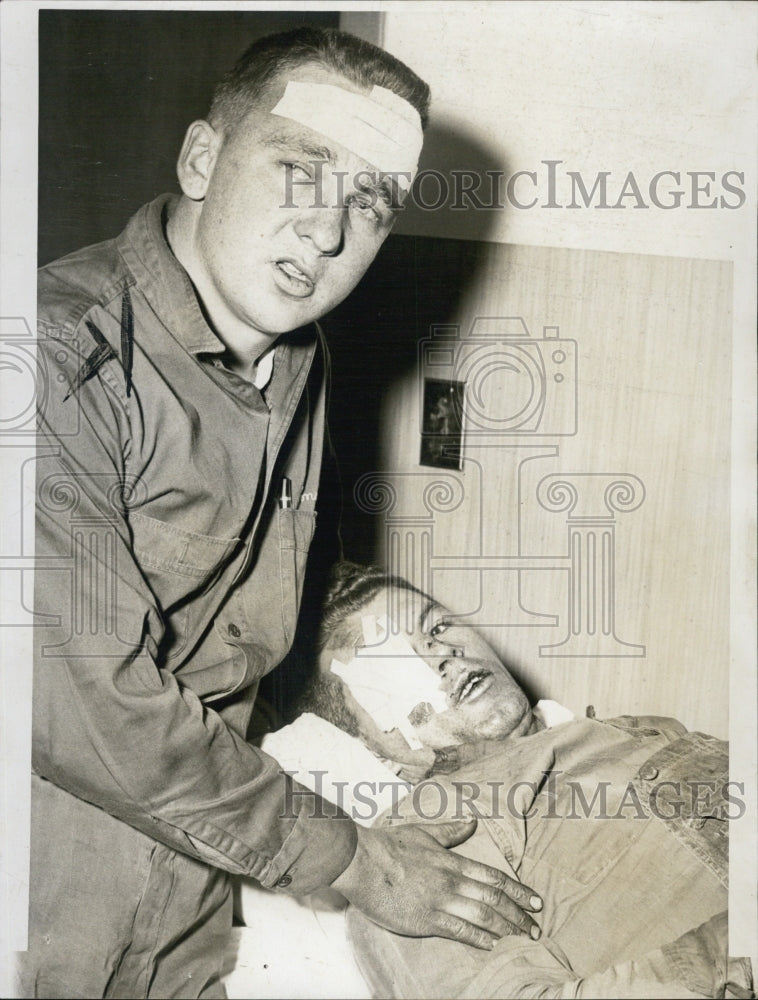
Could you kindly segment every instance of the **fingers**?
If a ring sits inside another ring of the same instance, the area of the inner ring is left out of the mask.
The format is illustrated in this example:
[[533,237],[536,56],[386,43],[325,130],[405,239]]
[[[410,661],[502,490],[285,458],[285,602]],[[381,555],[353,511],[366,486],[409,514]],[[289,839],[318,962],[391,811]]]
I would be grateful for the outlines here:
[[[449,883],[452,893],[438,909],[495,938],[515,934],[530,936],[534,941],[540,937],[540,929],[528,911],[539,912],[543,905],[541,898],[530,888],[499,869],[453,854],[446,854],[446,863],[453,880]],[[453,821],[441,824],[424,825],[423,830],[445,848],[467,840],[475,828],[475,821]],[[481,934],[477,934],[478,947],[484,947]]]
[[498,937],[514,934],[530,936],[534,940],[538,940],[542,932],[528,911],[537,912],[542,909],[542,900],[532,889],[498,869],[458,856],[452,856],[459,873],[459,879],[455,887],[456,896],[445,905],[444,909]]
[[496,937],[484,930],[473,925],[457,915],[446,912],[439,912],[434,915],[433,929],[432,933],[438,936],[448,938],[468,944],[482,950],[492,950],[496,941]]
[[534,893],[498,869],[463,858],[444,849],[467,839],[475,829],[475,821],[454,821],[432,826],[405,825],[379,830],[361,827],[354,859],[332,885],[377,923],[398,933],[419,936],[436,935],[454,939],[481,949],[491,950],[495,941],[505,935],[522,934],[539,937],[539,929],[516,897],[528,906]]
[[461,873],[476,883],[480,883],[497,889],[521,908],[534,912],[538,912],[542,909],[543,903],[541,897],[528,886],[511,877],[501,870],[459,856]]
[[439,917],[450,932],[446,936],[455,936],[455,940],[464,940],[479,947],[485,947],[488,938],[490,948],[494,942],[504,936],[528,936],[537,941],[540,935],[540,930],[530,917],[521,911],[512,903],[508,904],[513,920],[509,919],[492,906],[480,900],[463,896],[453,896],[447,902],[445,910],[438,913]]
[[466,879],[459,887],[460,895],[449,904],[449,909],[464,919],[494,934],[498,937],[517,934],[529,936],[534,940],[538,940],[541,934],[540,928],[529,914],[497,887]]

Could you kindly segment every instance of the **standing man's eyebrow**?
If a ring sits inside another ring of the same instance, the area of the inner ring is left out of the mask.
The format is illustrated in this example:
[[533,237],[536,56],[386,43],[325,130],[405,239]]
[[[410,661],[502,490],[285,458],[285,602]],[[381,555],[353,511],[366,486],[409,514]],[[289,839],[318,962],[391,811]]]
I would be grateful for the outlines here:
[[[285,154],[298,155],[312,161],[326,162],[333,168],[337,162],[337,155],[328,146],[315,144],[305,137],[285,132],[276,132],[261,139],[262,145],[279,149]],[[396,183],[387,177],[382,177],[371,169],[357,173],[356,188],[362,192],[375,194],[378,199],[394,212],[398,209],[400,201],[399,189]],[[370,183],[371,177],[376,177],[375,183]]]
[[333,166],[336,161],[336,155],[329,147],[316,144],[300,136],[283,133],[275,133],[262,139],[262,145],[279,148],[284,151],[292,151],[315,160],[325,161]]

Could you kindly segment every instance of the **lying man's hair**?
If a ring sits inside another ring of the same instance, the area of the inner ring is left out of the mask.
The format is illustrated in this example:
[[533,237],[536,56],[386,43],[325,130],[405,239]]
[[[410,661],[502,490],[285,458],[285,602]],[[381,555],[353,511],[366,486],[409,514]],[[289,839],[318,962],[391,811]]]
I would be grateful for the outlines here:
[[362,632],[346,622],[348,618],[371,602],[376,595],[384,589],[392,587],[418,592],[407,580],[390,574],[381,567],[373,565],[361,565],[348,561],[341,561],[332,566],[328,588],[326,592],[318,636],[318,650],[338,649],[362,643]]
[[418,111],[423,129],[427,126],[430,98],[430,88],[410,68],[388,53],[357,37],[335,29],[301,27],[292,30],[263,37],[252,44],[220,82],[215,90],[209,114],[210,123],[215,127],[230,131],[237,127],[265,93],[269,84],[281,73],[307,63],[316,63],[336,72],[363,88],[379,86],[392,91],[409,103]]

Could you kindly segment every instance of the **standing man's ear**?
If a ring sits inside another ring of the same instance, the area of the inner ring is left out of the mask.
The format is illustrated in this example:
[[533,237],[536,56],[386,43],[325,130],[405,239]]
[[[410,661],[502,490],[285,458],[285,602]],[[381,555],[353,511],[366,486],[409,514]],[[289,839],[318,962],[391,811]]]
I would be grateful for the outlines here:
[[194,201],[201,201],[205,196],[221,141],[221,135],[205,120],[196,120],[188,127],[177,162],[177,174],[180,186],[185,196]]

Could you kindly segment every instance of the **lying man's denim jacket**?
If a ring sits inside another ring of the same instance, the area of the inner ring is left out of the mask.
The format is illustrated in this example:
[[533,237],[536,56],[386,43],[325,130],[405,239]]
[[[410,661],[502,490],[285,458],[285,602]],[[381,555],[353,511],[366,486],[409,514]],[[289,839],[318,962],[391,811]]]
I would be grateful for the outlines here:
[[503,937],[489,954],[451,940],[401,938],[377,927],[353,911],[348,925],[359,965],[378,997],[710,997],[753,996],[749,961],[727,959],[727,901],[728,825],[744,813],[739,780],[729,783],[727,743],[706,735],[688,732],[674,719],[624,717],[608,721],[576,720],[510,742],[448,776],[425,781],[384,818],[384,822],[439,821],[475,813],[480,818],[477,833],[457,850],[488,864],[508,870],[541,894],[545,906],[537,918],[543,932],[539,942],[520,936]]

